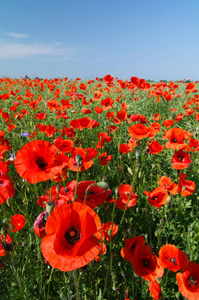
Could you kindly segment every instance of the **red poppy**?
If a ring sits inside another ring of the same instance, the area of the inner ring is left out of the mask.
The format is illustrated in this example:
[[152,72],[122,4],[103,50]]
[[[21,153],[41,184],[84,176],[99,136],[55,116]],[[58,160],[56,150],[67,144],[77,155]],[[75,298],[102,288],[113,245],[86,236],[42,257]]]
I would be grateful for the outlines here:
[[47,114],[43,112],[41,113],[39,113],[35,115],[36,119],[42,120],[46,118],[47,116]]
[[11,181],[9,176],[5,175],[1,175],[0,178],[0,204],[4,203],[5,202],[9,199],[13,197],[15,193],[15,191],[13,183]]
[[152,118],[154,121],[158,121],[162,118],[160,114],[159,113],[155,113],[157,114],[154,114]]
[[198,264],[194,262],[189,262],[189,263],[185,269],[184,268],[183,273],[177,273],[176,276],[177,281],[179,290],[181,294],[185,297],[190,300],[198,300],[199,298],[199,264]]
[[84,114],[90,114],[91,112],[92,111],[88,108],[85,108],[80,111]]
[[6,252],[5,250],[7,250],[7,251],[11,248],[12,250],[12,246],[11,242],[14,240],[7,234],[4,236],[0,235],[0,257],[3,256],[5,256]]
[[164,268],[166,268],[174,272],[175,272],[186,267],[189,261],[189,259],[185,252],[184,252],[180,250],[174,245],[170,244],[166,244],[160,249],[159,254],[159,259],[158,261],[160,266]]
[[102,235],[103,236],[106,238],[107,242],[111,242],[110,241],[117,232],[119,228],[119,226],[118,226],[113,222],[107,222],[103,224],[102,225],[100,232]]
[[109,137],[107,133],[103,132],[101,132],[98,134],[98,138],[99,140],[96,146],[97,149],[101,149],[104,145],[104,143],[106,143],[110,142],[113,138],[114,137]]
[[23,215],[19,214],[15,214],[15,215],[11,217],[10,224],[12,226],[9,226],[9,230],[12,232],[20,231],[25,225],[25,217]]
[[73,148],[74,143],[73,142],[73,141],[66,139],[68,140],[65,140],[61,137],[59,137],[55,139],[54,142],[55,145],[61,152],[66,153],[70,152]]
[[128,144],[120,144],[119,147],[119,151],[123,153],[121,154],[125,154],[129,152],[130,150]]
[[88,169],[92,166],[94,162],[93,163],[92,159],[89,155],[89,154],[87,155],[86,151],[82,148],[80,147],[76,147],[78,148],[73,148],[71,151],[72,158],[70,158],[68,164],[68,168],[72,171],[78,171],[78,167],[80,172]]
[[141,236],[137,235],[139,236],[134,237],[130,239],[125,239],[125,247],[121,249],[121,251],[120,253],[122,257],[133,264],[133,261],[136,253],[139,249],[141,247],[145,244],[145,239]]
[[172,126],[175,122],[169,119],[165,120],[164,119],[163,123],[167,128]]
[[178,185],[174,183],[173,183],[171,179],[165,176],[162,176],[159,181],[159,185],[167,189],[167,192],[168,190],[170,194],[175,195],[177,194],[178,190]]
[[195,190],[195,183],[193,181],[185,180],[184,178],[188,177],[187,176],[187,175],[183,173],[180,175],[178,189],[178,193],[182,194],[183,197],[185,197],[193,194]]
[[185,152],[182,149],[178,151],[175,151],[175,153],[171,160],[173,164],[172,165],[173,168],[179,170],[187,168],[192,161],[190,158],[190,154],[189,154]]
[[10,171],[7,166],[7,163],[4,161],[0,161],[0,175],[4,175]]
[[[78,196],[75,201],[78,202],[84,203],[94,209],[95,208],[99,205],[103,205],[105,201],[107,201],[113,191],[109,189],[107,190],[103,189],[105,188],[98,187],[96,182],[94,181],[86,180],[88,181],[83,181],[78,183],[77,190],[77,196]],[[85,200],[85,193],[86,195],[86,203]],[[87,190],[87,195],[86,193]],[[89,190],[88,188],[89,186]]]
[[98,114],[102,113],[103,110],[102,107],[97,106],[97,107],[94,108],[95,112]]
[[151,205],[159,208],[160,211],[161,207],[161,206],[166,204],[166,201],[169,196],[167,192],[167,189],[161,186],[156,188],[151,192],[151,193],[147,191],[143,192],[148,196],[148,199]]
[[134,271],[137,275],[142,277],[146,280],[148,281],[152,281],[157,280],[158,277],[162,277],[164,272],[163,268],[159,266],[158,262],[158,258],[152,251],[151,247],[147,245],[143,245],[142,247],[139,247],[139,251],[136,251],[134,256],[133,263]]
[[109,97],[107,98],[102,100],[100,103],[103,107],[103,110],[106,111],[110,109],[111,108],[112,108],[114,101],[111,97]]
[[91,119],[86,117],[78,119],[75,119],[71,121],[70,122],[70,126],[75,129],[77,129],[78,128],[81,132],[84,128],[88,128],[91,124]]
[[58,109],[59,105],[59,101],[57,100],[49,100],[47,103],[48,108],[52,111],[54,111]]
[[186,145],[186,143],[184,142],[187,137],[187,132],[180,128],[172,128],[165,132],[165,135],[169,140],[165,145],[166,148],[169,149],[179,150],[184,148]]
[[41,181],[45,181],[50,179],[59,172],[67,165],[68,157],[64,160],[64,155],[61,155],[61,159],[59,159],[59,155],[56,155],[59,149],[54,145],[47,141],[40,140],[36,140],[30,142],[26,144],[17,152],[14,163],[18,174],[26,180],[31,183],[36,183]]
[[149,290],[151,294],[151,295],[153,298],[153,300],[157,300],[162,298],[161,295],[161,288],[157,281],[150,281],[149,286]]
[[149,128],[144,125],[140,123],[138,123],[132,126],[131,124],[129,128],[129,133],[131,137],[138,139],[142,139],[148,137],[150,135],[150,131]]
[[131,207],[136,205],[137,201],[137,194],[134,194],[133,189],[130,184],[123,184],[119,186],[119,193],[120,197],[117,199],[116,203],[116,207],[120,208],[122,210],[129,209]]
[[155,155],[156,154],[160,153],[164,149],[164,145],[160,145],[160,143],[158,141],[154,140],[152,141],[151,141],[148,143],[150,152]]
[[60,131],[62,135],[63,138],[65,135],[66,135],[73,140],[75,136],[75,132],[73,128],[69,128],[65,126],[63,126],[63,127]]
[[50,264],[54,268],[64,271],[71,271],[85,266],[97,256],[98,256],[101,250],[101,246],[99,241],[94,235],[101,229],[101,223],[99,217],[91,208],[84,204],[73,202],[56,209],[51,213],[47,220],[45,228],[46,232],[46,236],[43,237],[41,245],[41,250],[45,258]]
[[100,164],[104,166],[106,166],[108,163],[108,161],[112,161],[112,155],[107,155],[107,152],[102,153],[99,157],[98,156],[99,162]]
[[107,75],[103,77],[103,81],[107,84],[108,87],[113,87],[114,83],[114,77],[111,76],[111,75]]

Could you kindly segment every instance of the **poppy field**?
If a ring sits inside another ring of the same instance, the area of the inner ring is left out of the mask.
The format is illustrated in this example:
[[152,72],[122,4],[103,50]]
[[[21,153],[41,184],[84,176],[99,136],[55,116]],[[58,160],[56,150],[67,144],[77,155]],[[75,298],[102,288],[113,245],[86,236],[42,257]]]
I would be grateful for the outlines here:
[[176,82],[168,81],[153,82],[133,77],[126,81],[107,75],[102,78],[84,81],[79,78],[71,81],[67,78],[43,79],[22,78],[18,79],[0,78],[0,273],[1,290],[0,299],[62,299],[91,300],[184,299],[195,300],[199,299],[199,262],[198,251],[199,229],[199,197],[197,190],[199,183],[199,83],[186,80]]

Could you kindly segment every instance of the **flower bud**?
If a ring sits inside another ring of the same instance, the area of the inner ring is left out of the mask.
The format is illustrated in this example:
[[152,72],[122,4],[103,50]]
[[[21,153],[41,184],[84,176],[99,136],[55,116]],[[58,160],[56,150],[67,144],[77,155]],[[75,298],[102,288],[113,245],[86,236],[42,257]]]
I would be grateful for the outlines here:
[[108,189],[108,184],[106,182],[102,181],[100,183],[99,181],[96,185],[101,188],[106,189],[104,190]]

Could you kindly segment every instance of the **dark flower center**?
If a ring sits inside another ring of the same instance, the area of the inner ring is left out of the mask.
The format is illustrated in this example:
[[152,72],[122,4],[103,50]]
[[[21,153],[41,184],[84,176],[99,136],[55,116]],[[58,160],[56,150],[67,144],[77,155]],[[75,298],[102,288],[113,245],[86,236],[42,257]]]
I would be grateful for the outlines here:
[[187,280],[189,286],[191,287],[193,285],[196,287],[198,284],[197,280],[192,276],[190,276]]
[[153,200],[157,200],[159,198],[157,196],[153,196],[152,199]]
[[95,194],[95,192],[93,191],[89,191],[88,190],[87,195]]
[[130,248],[130,250],[133,250],[131,251],[135,250],[135,241]]
[[176,260],[177,259],[172,257],[168,259],[170,260],[169,261],[176,265],[177,264]]
[[179,140],[175,139],[177,138],[173,138],[172,142],[175,143]]
[[44,158],[43,157],[39,157],[36,161],[37,164],[39,168],[43,170],[44,169],[46,168],[47,164]]
[[68,241],[70,245],[74,245],[80,240],[81,236],[81,235],[78,228],[76,226],[72,226],[68,229],[67,229],[64,236],[67,241]]
[[144,259],[142,263],[144,267],[147,267],[149,264],[149,260],[148,259]]

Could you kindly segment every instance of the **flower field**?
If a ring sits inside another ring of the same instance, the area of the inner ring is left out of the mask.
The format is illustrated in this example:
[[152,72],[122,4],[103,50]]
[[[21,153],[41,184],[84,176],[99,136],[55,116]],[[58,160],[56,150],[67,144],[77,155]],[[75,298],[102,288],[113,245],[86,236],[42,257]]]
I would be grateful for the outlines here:
[[199,83],[187,81],[175,82],[168,81],[154,82],[132,77],[126,82],[108,75],[100,79],[83,81],[79,78],[72,80],[66,78],[49,80],[24,78],[19,79],[1,78],[0,83],[0,278],[1,285],[0,299],[62,299],[93,300],[184,299],[199,300],[199,260],[198,251],[199,229],[198,217],[199,197],[197,190],[199,183]]

